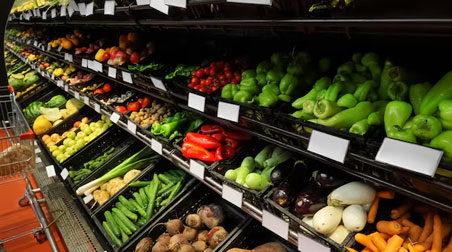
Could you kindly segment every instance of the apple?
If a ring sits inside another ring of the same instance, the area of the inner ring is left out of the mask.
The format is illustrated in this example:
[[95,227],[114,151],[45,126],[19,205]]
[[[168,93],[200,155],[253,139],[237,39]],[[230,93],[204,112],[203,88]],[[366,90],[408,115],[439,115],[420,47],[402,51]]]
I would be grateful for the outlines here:
[[52,153],[56,150],[58,150],[58,146],[54,145],[49,147],[50,152],[52,152]]
[[89,126],[93,131],[95,129],[97,125],[96,122],[91,122],[89,125]]
[[83,131],[85,134],[86,135],[90,135],[92,133],[92,129],[89,127],[85,127],[87,128],[83,129]]
[[66,159],[66,158],[65,154],[61,153],[60,154],[56,156],[56,158],[60,163]]
[[105,123],[101,120],[100,120],[96,122],[96,128],[102,128],[104,124]]
[[73,125],[74,128],[79,128],[81,121],[76,121]]
[[83,117],[81,121],[83,123],[87,123],[89,121],[88,117]]
[[75,142],[73,139],[68,138],[63,141],[63,145],[67,147],[73,146]]
[[58,145],[58,150],[62,151],[63,153],[64,151],[66,148],[66,146],[65,145],[60,145],[59,147]]
[[77,139],[82,139],[87,135],[82,131],[81,131],[77,133]]
[[75,153],[76,151],[76,149],[75,148],[71,146],[72,147],[68,147],[65,152],[65,153],[70,156],[71,155]]
[[67,136],[68,138],[73,139],[76,137],[76,133],[73,131],[72,131],[68,133]]
[[55,157],[57,157],[61,154],[63,154],[63,152],[59,150],[55,150],[57,151],[52,152],[52,155]]
[[82,139],[78,139],[75,144],[74,147],[74,148],[78,150],[82,148],[85,144],[85,141]]

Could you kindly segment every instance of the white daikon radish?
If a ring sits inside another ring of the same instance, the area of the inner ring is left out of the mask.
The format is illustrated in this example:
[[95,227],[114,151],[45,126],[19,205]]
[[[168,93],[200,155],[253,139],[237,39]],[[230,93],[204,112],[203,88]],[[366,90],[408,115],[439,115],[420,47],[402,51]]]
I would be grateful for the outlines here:
[[371,203],[374,199],[376,194],[376,190],[372,187],[362,182],[355,181],[346,184],[333,190],[328,197],[328,205],[333,206],[357,205],[361,205]]
[[337,243],[341,245],[350,232],[342,225],[339,225],[333,232],[328,235],[330,239],[331,239]]
[[350,205],[343,211],[342,218],[344,225],[349,231],[354,232],[358,232],[362,230],[365,227],[367,218],[367,214],[362,207],[363,206],[357,205]]
[[342,217],[343,208],[341,207],[327,206],[317,211],[319,212],[316,212],[313,218],[313,226],[316,231],[322,234],[328,234],[334,231],[337,227],[341,221]]

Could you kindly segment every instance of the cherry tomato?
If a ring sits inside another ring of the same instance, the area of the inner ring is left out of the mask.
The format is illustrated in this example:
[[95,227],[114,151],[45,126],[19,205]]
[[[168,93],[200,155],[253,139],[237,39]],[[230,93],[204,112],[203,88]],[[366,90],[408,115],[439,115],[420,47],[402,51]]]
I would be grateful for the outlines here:
[[192,77],[191,79],[191,83],[199,84],[199,78],[196,77]]
[[221,80],[220,83],[221,86],[225,86],[227,83],[227,81],[225,80]]
[[239,83],[235,78],[231,80],[230,83],[234,84],[238,84]]
[[213,80],[212,79],[208,79],[205,81],[205,85],[207,86],[212,84],[213,82]]
[[193,88],[197,85],[194,83],[190,83],[189,82],[188,87]]
[[225,75],[226,79],[230,80],[233,76],[230,72],[225,72]]
[[241,77],[241,74],[238,72],[234,72],[234,77]]
[[230,72],[230,67],[225,65],[223,69],[224,72],[226,73]]
[[209,74],[211,76],[215,76],[216,74],[216,72],[214,68],[211,68]]
[[197,70],[195,75],[198,77],[203,77],[204,76],[204,72],[201,70]]
[[201,87],[200,85],[196,85],[195,87],[194,85],[194,89],[200,91]]
[[234,79],[235,80],[238,82],[236,83],[240,83],[241,79],[241,77],[239,76],[235,76]]
[[209,75],[210,69],[211,68],[207,67],[203,69],[204,75]]
[[221,75],[218,75],[218,79],[221,80],[225,80],[226,78],[227,77],[223,74],[219,74]]
[[196,72],[198,71],[194,71],[190,74],[192,75],[196,75]]
[[200,86],[205,86],[206,84],[206,79],[201,79],[200,84]]
[[216,63],[215,62],[211,62],[213,63],[210,63],[209,67],[211,68],[215,68],[216,67]]
[[204,87],[201,87],[199,90],[200,92],[207,93],[208,91],[209,90]]

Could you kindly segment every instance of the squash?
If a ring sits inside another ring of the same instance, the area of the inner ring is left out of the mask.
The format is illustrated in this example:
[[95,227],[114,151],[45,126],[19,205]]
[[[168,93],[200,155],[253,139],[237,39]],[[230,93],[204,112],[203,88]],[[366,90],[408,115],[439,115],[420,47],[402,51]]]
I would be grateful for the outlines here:
[[52,125],[50,121],[46,119],[43,115],[41,115],[37,117],[33,124],[33,129],[35,133],[35,134],[39,135],[43,134],[47,131],[52,128]]

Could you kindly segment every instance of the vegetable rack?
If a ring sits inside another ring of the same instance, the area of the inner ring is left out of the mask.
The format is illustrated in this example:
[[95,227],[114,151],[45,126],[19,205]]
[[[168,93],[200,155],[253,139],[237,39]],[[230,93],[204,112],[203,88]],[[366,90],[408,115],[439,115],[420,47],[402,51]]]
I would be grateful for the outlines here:
[[[10,229],[0,231],[0,246],[0,251],[5,251],[1,244],[32,234],[38,242],[42,242],[47,238],[54,252],[59,251],[44,214],[35,195],[40,189],[33,189],[28,176],[32,170],[36,167],[36,162],[34,140],[34,135],[32,131],[29,127],[15,100],[14,92],[11,88],[9,91],[4,88],[0,88],[0,94],[6,93],[6,95],[0,95],[0,169],[0,191],[2,185],[23,180],[25,181],[25,188],[24,197],[20,198],[18,202],[21,207],[30,205],[40,225],[30,231],[20,233],[16,230],[25,226],[25,225],[18,226]],[[2,234],[6,236],[8,233],[8,237],[1,237]],[[0,223],[2,217],[0,215]]]

